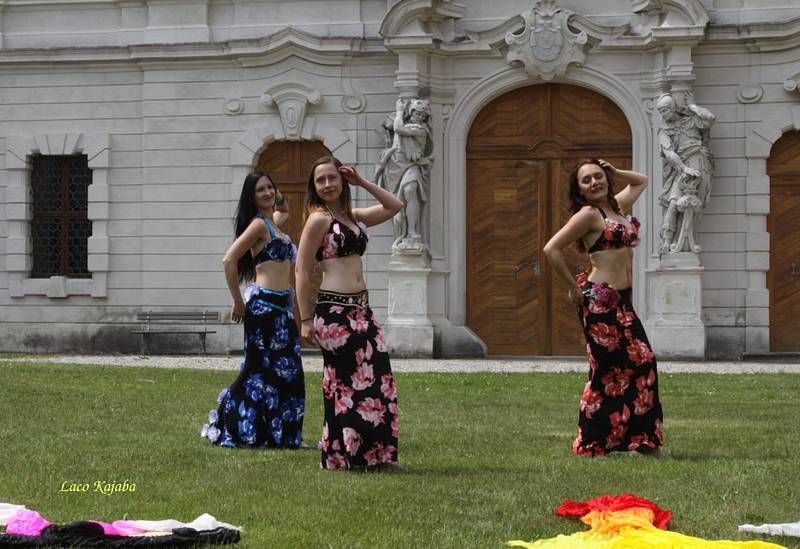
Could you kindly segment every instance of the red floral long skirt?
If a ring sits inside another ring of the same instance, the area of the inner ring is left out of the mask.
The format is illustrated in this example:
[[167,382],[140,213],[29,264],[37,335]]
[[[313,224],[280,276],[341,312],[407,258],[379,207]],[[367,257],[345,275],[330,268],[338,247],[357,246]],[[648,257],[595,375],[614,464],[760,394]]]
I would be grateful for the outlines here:
[[398,462],[398,415],[397,392],[385,341],[368,302],[367,291],[356,294],[344,294],[320,290],[315,310],[314,323],[317,340],[322,350],[324,366],[323,372],[324,420],[321,448],[321,468],[326,469],[345,469],[377,466]]
[[590,369],[589,378],[581,398],[577,437],[573,444],[573,453],[585,456],[601,456],[614,451],[635,451],[643,453],[651,452],[663,444],[663,416],[659,396],[656,360],[641,322],[633,309],[630,289],[617,291],[607,286],[586,281],[582,286],[584,298],[579,311],[586,339]]

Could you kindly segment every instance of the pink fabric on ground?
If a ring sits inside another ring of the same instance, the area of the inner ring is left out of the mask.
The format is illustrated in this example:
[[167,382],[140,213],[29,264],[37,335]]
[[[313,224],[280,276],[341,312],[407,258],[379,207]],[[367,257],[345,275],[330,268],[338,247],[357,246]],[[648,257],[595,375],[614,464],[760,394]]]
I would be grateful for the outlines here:
[[9,520],[6,527],[6,533],[10,534],[34,536],[39,536],[44,529],[51,524],[35,511],[25,509],[21,509],[13,516]]
[[124,536],[127,535],[114,527],[114,525],[105,522],[97,521],[88,521],[100,525],[103,529],[105,535],[116,536]]
[[120,520],[116,520],[110,525],[119,533],[116,535],[131,536],[139,536],[148,533],[146,529],[130,523],[130,521]]

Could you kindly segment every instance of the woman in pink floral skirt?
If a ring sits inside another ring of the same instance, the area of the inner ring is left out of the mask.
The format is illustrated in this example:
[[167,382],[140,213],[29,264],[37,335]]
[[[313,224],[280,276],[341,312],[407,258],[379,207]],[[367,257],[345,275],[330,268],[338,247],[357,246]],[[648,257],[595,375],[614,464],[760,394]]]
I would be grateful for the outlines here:
[[[334,157],[323,157],[315,162],[310,171],[306,203],[306,222],[301,236],[296,269],[296,282],[301,321],[301,334],[306,340],[318,343],[322,350],[324,363],[323,376],[324,416],[321,467],[325,469],[342,469],[393,466],[397,464],[398,440],[398,414],[396,390],[385,341],[370,307],[363,272],[362,258],[368,242],[367,228],[390,220],[404,204],[389,192],[362,178],[354,168],[344,166]],[[363,188],[377,199],[379,204],[364,208],[351,208],[350,185]],[[310,278],[316,260],[322,266],[323,278],[315,304]]]
[[[555,272],[570,283],[569,297],[578,308],[587,343],[590,371],[580,404],[578,435],[573,444],[573,453],[586,456],[602,456],[614,451],[634,451],[659,457],[663,442],[662,411],[659,397],[656,360],[643,327],[632,306],[631,295],[633,249],[638,243],[639,222],[636,218],[623,216],[623,211],[631,212],[634,203],[645,189],[648,181],[646,176],[636,172],[617,169],[603,160],[588,158],[579,161],[570,177],[569,196],[573,215],[545,246],[544,251]],[[573,279],[561,251],[573,242],[589,253],[590,270]],[[614,194],[614,179],[627,185],[623,190]]]

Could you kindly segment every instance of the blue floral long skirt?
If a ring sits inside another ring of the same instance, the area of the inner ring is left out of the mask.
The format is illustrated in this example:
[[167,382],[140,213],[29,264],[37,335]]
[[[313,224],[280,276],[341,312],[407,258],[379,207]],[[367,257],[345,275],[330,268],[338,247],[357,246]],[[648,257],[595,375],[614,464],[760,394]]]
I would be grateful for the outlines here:
[[228,447],[242,447],[297,448],[301,445],[305,402],[305,388],[300,347],[300,338],[292,312],[294,297],[292,289],[285,291],[274,291],[252,285],[245,294],[247,301],[244,322],[244,358],[239,375],[231,386],[221,391],[218,398],[219,407],[209,413],[208,423],[202,427],[201,435],[215,444]]

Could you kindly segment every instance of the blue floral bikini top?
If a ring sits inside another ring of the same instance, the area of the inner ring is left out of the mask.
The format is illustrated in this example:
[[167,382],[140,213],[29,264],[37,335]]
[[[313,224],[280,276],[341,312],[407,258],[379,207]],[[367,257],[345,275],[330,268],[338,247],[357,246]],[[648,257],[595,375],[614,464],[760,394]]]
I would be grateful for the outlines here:
[[367,229],[366,225],[360,221],[356,223],[359,230],[358,233],[345,224],[340,221],[328,210],[331,221],[328,230],[324,236],[321,244],[316,253],[317,262],[332,258],[349,256],[354,254],[363,255],[366,250],[368,240]]
[[588,250],[589,254],[603,250],[627,247],[636,247],[639,243],[639,239],[638,235],[640,224],[636,217],[628,217],[631,225],[630,228],[620,222],[614,221],[608,218],[605,212],[601,209],[597,208],[600,212],[604,221],[604,228],[595,242]]
[[271,261],[281,262],[289,259],[293,265],[296,260],[296,247],[292,242],[290,237],[285,234],[278,236],[272,225],[264,216],[259,213],[257,215],[265,224],[269,232],[270,238],[258,254],[254,258],[254,263],[257,265],[264,262]]

